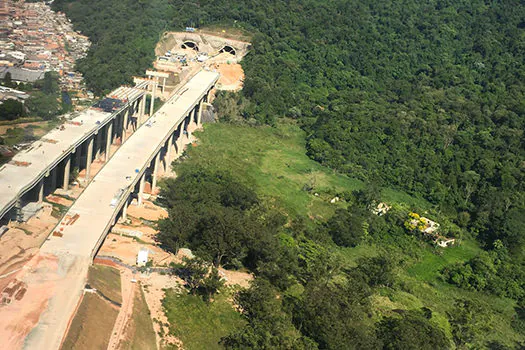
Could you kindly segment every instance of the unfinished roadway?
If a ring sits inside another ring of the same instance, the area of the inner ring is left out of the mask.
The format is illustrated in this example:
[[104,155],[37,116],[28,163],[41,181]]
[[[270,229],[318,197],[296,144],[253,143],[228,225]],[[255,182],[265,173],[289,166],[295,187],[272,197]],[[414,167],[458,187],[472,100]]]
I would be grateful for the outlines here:
[[[216,72],[201,71],[176,93],[140,128],[128,139],[98,173],[74,204],[42,247],[39,254],[30,262],[17,278],[27,284],[27,291],[23,299],[4,307],[2,311],[4,317],[0,318],[0,326],[10,331],[4,343],[12,348],[22,347],[26,349],[59,349],[78,304],[82,297],[88,270],[93,258],[111,227],[120,215],[124,215],[132,197],[138,197],[138,205],[142,202],[145,181],[150,181],[154,189],[160,164],[170,164],[172,159],[182,152],[182,148],[191,138],[191,132],[200,125],[203,108],[219,76]],[[22,344],[19,340],[25,338]]]
[[122,143],[132,130],[139,125],[144,114],[147,82],[142,82],[134,87],[121,87],[112,92],[107,100],[118,101],[118,106],[105,110],[96,106],[83,111],[76,117],[48,133],[40,140],[35,142],[27,149],[20,152],[7,164],[0,166],[0,223],[13,219],[20,215],[21,209],[26,203],[37,202],[41,203],[45,195],[53,192],[56,188],[61,187],[67,190],[73,169],[84,170],[86,183],[90,180],[91,163],[104,153],[106,162],[109,157],[109,150],[115,139],[119,137]]

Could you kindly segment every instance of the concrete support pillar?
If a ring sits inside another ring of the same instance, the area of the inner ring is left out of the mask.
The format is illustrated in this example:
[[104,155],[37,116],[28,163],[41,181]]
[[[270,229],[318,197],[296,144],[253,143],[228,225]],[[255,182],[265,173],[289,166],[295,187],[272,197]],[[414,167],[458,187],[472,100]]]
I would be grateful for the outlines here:
[[62,186],[64,190],[68,190],[69,183],[70,179],[71,165],[71,155],[68,155],[65,161],[64,171],[63,182],[63,186]]
[[165,156],[166,168],[166,172],[170,171],[171,159],[172,144],[173,140],[173,135],[170,135],[168,138],[167,143],[167,147]]
[[43,202],[44,196],[44,178],[42,178],[39,182],[37,186],[38,199],[37,199],[39,204],[41,204]]
[[190,114],[187,119],[186,117],[185,128],[186,132],[187,142],[190,142],[191,140],[191,129],[190,125],[192,118],[191,114],[193,113],[191,111]]
[[126,221],[127,219],[127,213],[128,203],[128,199],[126,199],[123,206],[122,211],[122,220]]
[[128,107],[125,112],[123,118],[122,136],[122,143],[126,140],[126,136],[127,128],[129,113],[129,107]]
[[81,164],[81,157],[82,145],[79,145],[75,150],[75,166],[80,172]]
[[157,85],[157,81],[155,80],[153,80],[153,83],[151,97],[150,110],[149,115],[152,116],[154,112],[154,103],[156,91]]
[[22,223],[23,221],[22,206],[22,202],[20,198],[17,198],[15,205],[16,217],[16,219],[18,223]]
[[90,177],[92,160],[93,156],[93,145],[94,141],[93,138],[90,138],[88,142],[87,154],[86,163],[86,175],[85,177],[86,183],[89,182]]
[[122,115],[120,114],[116,116],[115,122],[115,135],[117,139],[119,135],[122,131]]
[[139,122],[139,126],[143,124],[145,112],[146,98],[147,94],[145,93],[141,99],[140,104],[140,111]]
[[145,184],[145,179],[146,175],[144,171],[144,174],[141,176],[139,184],[139,189],[137,203],[138,201],[138,206],[141,206],[143,201],[142,195],[143,195]]
[[204,105],[204,101],[202,100],[201,99],[198,106],[197,119],[197,126],[203,125],[202,124],[202,114]]
[[94,137],[94,143],[95,159],[98,159],[100,156],[100,136],[98,132],[97,132]]
[[182,149],[183,141],[184,133],[183,135],[184,129],[184,121],[182,121],[179,125],[179,135],[176,140],[176,143],[177,151],[179,155],[182,154]]
[[161,151],[159,151],[156,156],[154,162],[154,168],[152,176],[152,183],[151,190],[153,194],[155,190],[157,185],[157,179],[159,167]]
[[50,174],[51,178],[51,191],[54,192],[57,187],[57,169],[55,166],[55,168],[51,170]]
[[200,107],[196,106],[191,110],[190,115],[190,125],[192,125],[194,127],[198,126],[197,125],[197,115],[199,108]]
[[107,136],[105,152],[105,162],[107,162],[109,160],[111,148],[112,140],[112,135],[113,129],[112,122],[109,122],[106,129],[107,131]]

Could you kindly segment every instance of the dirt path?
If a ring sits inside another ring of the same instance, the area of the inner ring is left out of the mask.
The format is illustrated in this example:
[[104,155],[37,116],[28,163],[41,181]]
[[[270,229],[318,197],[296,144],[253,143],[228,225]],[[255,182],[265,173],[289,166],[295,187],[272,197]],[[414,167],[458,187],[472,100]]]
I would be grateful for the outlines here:
[[120,343],[124,339],[125,333],[125,328],[132,316],[136,283],[130,282],[133,277],[132,272],[126,269],[121,269],[122,304],[113,329],[107,348],[109,350],[117,349]]
[[[153,273],[146,278],[142,280],[144,295],[150,311],[152,320],[158,320],[153,322],[153,326],[156,337],[158,349],[163,349],[171,345],[172,346],[178,349],[182,349],[183,347],[182,341],[169,333],[170,325],[163,308],[162,304],[165,294],[164,289],[175,288],[180,288],[182,281],[174,276],[164,275]],[[158,334],[165,334],[162,337]]]

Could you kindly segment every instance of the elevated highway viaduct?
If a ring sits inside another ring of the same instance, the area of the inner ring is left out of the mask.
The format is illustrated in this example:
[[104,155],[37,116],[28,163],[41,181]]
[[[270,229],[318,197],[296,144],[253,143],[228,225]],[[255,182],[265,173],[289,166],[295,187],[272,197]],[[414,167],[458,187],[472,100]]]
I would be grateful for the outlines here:
[[133,87],[120,87],[114,91],[105,99],[44,136],[41,140],[35,142],[26,150],[21,151],[8,163],[0,167],[0,225],[10,220],[15,219],[21,220],[21,209],[29,202],[41,202],[45,196],[60,187],[67,190],[71,180],[71,175],[74,169],[85,172],[84,181],[86,185],[91,179],[91,170],[93,161],[97,159],[108,161],[112,143],[123,143],[126,139],[145,119],[146,94],[147,82],[142,82]]
[[[26,335],[22,348],[31,349],[59,349],[69,323],[82,296],[89,266],[110,229],[120,215],[126,215],[126,209],[132,197],[136,197],[138,206],[142,202],[145,181],[150,181],[153,191],[156,186],[158,173],[161,166],[167,167],[173,159],[182,153],[183,146],[191,141],[191,132],[200,126],[202,112],[219,77],[217,73],[201,70],[182,87],[140,128],[122,145],[109,161],[95,176],[89,185],[71,207],[65,217],[57,226],[54,232],[41,247],[39,254],[31,263],[28,268],[22,270],[17,279],[27,284],[26,296],[19,302],[23,304],[25,297],[31,297],[32,303],[22,308],[15,314],[15,319],[0,318],[0,328],[7,327],[20,330],[26,324]],[[39,315],[37,323],[27,326],[28,320],[35,314]],[[6,311],[18,307],[14,304],[5,306]],[[38,305],[46,305],[44,310],[39,309]],[[67,218],[77,217],[73,222]],[[45,292],[37,293],[45,287]]]

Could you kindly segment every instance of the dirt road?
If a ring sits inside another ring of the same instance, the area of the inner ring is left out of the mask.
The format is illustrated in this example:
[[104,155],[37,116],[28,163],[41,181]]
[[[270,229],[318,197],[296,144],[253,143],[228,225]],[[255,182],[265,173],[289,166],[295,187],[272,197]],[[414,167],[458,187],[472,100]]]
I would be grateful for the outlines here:
[[130,282],[133,277],[132,272],[126,269],[121,269],[122,304],[113,329],[107,349],[110,350],[117,349],[120,343],[123,339],[125,335],[125,329],[132,316],[135,291],[136,287],[136,283]]

